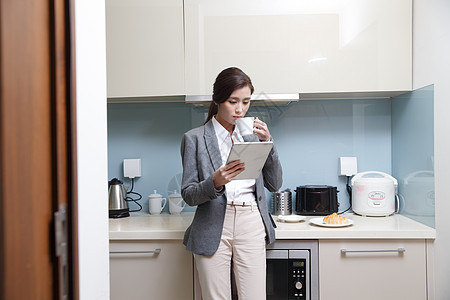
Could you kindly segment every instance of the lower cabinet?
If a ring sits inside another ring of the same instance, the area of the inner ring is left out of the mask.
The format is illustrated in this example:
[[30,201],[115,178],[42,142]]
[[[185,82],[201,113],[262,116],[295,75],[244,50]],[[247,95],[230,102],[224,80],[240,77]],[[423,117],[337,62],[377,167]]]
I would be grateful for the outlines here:
[[344,299],[348,300],[359,299],[369,300],[371,299],[396,300],[400,299],[419,300],[427,299],[426,240],[319,240],[319,291],[320,299]]
[[176,300],[182,299],[185,300],[193,299],[193,263],[192,254],[186,250],[181,240],[173,240],[117,241],[110,241],[110,300],[117,300],[130,299],[128,300],[153,299]]
[[[396,300],[400,299],[419,300],[427,299],[427,253],[425,240],[354,240],[337,239],[333,240],[319,240],[319,299],[372,300],[370,299]],[[112,240],[110,244],[110,300],[128,300],[150,299],[179,300],[192,300],[194,295],[193,264],[192,254],[186,250],[181,240]]]

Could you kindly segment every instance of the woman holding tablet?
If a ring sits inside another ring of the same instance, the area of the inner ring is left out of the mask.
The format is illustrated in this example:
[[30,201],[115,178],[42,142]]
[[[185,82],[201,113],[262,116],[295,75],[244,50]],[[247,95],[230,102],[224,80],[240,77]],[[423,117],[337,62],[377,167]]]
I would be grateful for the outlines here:
[[213,97],[205,124],[184,134],[181,145],[181,153],[183,166],[182,197],[189,206],[198,206],[192,223],[186,231],[184,240],[187,250],[193,252],[204,300],[231,299],[231,282],[230,277],[232,264],[239,299],[266,299],[266,265],[265,246],[275,241],[274,223],[268,211],[264,187],[273,193],[282,186],[282,169],[275,146],[271,149],[262,171],[256,179],[232,180],[245,169],[245,165],[238,160],[225,164],[233,142],[252,142],[272,140],[267,125],[257,118],[254,122],[254,134],[243,137],[236,126],[236,119],[244,117],[250,106],[250,97],[254,90],[251,80],[244,72],[236,67],[224,69],[217,77],[213,89]]

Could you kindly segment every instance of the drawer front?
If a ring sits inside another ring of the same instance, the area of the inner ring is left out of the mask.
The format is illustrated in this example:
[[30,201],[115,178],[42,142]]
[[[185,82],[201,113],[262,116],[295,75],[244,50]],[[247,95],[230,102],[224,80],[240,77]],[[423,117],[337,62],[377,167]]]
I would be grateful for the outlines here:
[[163,299],[167,300],[176,299],[193,299],[193,262],[191,253],[187,251],[181,241],[111,241],[110,246],[110,299],[128,299],[132,300],[149,299]]
[[319,282],[321,299],[394,299],[416,299],[421,300],[426,299],[426,249],[425,240],[322,240],[319,243]]

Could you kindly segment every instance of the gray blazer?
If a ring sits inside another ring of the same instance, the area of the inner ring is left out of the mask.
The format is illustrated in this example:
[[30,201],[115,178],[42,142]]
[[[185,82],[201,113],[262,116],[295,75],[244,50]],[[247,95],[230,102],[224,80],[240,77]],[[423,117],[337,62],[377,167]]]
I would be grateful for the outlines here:
[[[221,156],[217,138],[211,119],[204,125],[193,129],[184,134],[181,145],[181,152],[183,168],[183,174],[181,190],[182,197],[189,206],[198,206],[191,224],[186,231],[183,242],[188,250],[196,254],[208,256],[213,255],[219,246],[224,221],[227,199],[225,189],[218,193],[214,187],[212,175],[222,164]],[[260,175],[256,180],[255,197],[266,231],[266,242],[269,244],[275,241],[275,224],[268,211],[264,187],[273,192],[277,191],[282,185],[282,169],[275,146],[271,151]],[[256,135],[243,137],[245,141],[259,141]]]

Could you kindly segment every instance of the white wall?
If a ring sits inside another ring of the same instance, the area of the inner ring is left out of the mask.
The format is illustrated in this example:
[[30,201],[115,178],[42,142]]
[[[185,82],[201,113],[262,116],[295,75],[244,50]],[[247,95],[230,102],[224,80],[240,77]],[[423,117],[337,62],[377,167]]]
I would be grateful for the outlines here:
[[450,65],[450,36],[448,28],[450,28],[450,0],[413,0],[413,90],[434,83],[435,143],[435,192],[436,226],[437,236],[434,244],[435,264],[435,299],[449,299],[450,291],[449,279],[450,275],[450,219],[448,215],[450,211],[450,191],[448,187],[450,180],[450,119],[448,115],[450,111],[450,83],[449,79]]
[[81,300],[109,300],[108,208],[107,197],[107,150],[106,85],[105,23],[105,0],[75,0],[76,87],[77,109],[78,194],[79,256],[79,291]]

